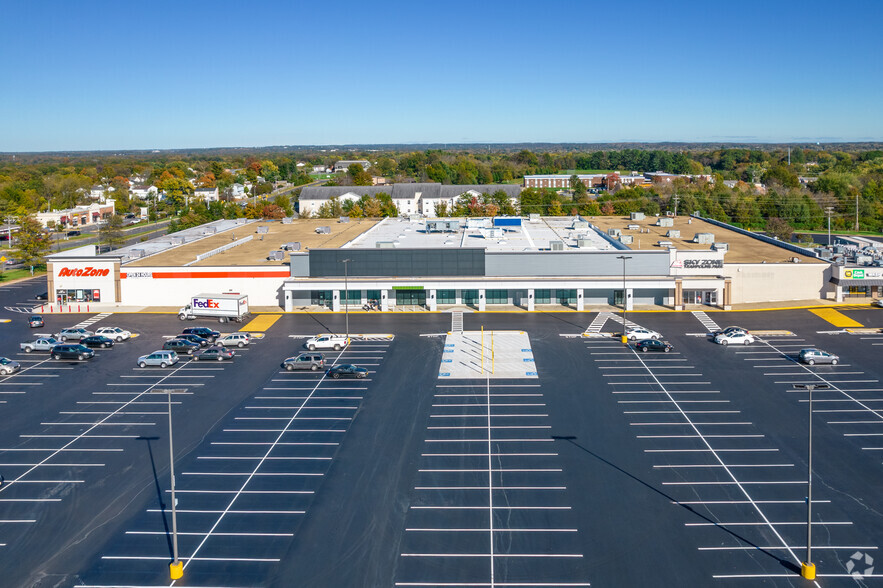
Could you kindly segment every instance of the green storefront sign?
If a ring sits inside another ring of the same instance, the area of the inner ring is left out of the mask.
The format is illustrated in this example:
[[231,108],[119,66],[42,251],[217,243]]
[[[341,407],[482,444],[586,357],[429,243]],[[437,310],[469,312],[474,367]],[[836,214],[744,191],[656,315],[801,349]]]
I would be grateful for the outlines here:
[[392,290],[424,290],[424,286],[393,286]]

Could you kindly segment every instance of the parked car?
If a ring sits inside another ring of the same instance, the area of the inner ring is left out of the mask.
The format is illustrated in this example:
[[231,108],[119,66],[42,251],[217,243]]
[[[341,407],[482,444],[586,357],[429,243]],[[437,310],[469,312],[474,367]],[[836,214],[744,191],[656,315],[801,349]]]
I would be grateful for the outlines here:
[[220,337],[220,332],[211,329],[206,327],[192,327],[183,329],[182,334],[193,334],[206,339],[213,341],[219,337]]
[[194,334],[184,333],[177,336],[176,338],[186,340],[196,344],[201,347],[205,347],[209,345],[210,341],[209,340]]
[[635,344],[635,349],[642,352],[655,351],[669,352],[674,349],[673,345],[665,341],[654,339],[644,339]]
[[343,377],[362,378],[367,377],[368,369],[351,364],[342,364],[330,368],[327,373],[331,378],[337,379]]
[[171,350],[176,352],[190,355],[194,351],[199,348],[199,345],[182,339],[172,339],[165,342],[162,347],[163,350]]
[[82,339],[80,343],[85,346],[92,348],[108,348],[114,346],[114,341],[107,337],[100,335],[95,335]]
[[28,319],[28,323],[30,328],[38,328],[44,326],[44,318],[40,315],[31,315]]
[[47,301],[48,299],[48,293],[44,292],[45,293],[40,293],[36,295],[35,295],[34,299],[37,301]]
[[117,327],[102,327],[95,331],[96,335],[102,335],[115,340],[117,342],[130,339],[132,335],[130,331]]
[[81,231],[77,230],[71,230],[66,233],[67,238],[68,237],[72,237],[79,236],[81,235]]
[[214,345],[209,347],[193,351],[192,355],[194,361],[205,360],[216,360],[220,361],[225,360],[232,360],[236,352],[219,345]]
[[175,351],[167,350],[157,350],[150,354],[139,357],[136,363],[139,367],[143,368],[147,366],[158,366],[164,368],[179,362],[179,357]]
[[19,370],[21,366],[18,362],[5,357],[0,357],[0,374],[7,375],[11,374]]
[[249,335],[245,333],[231,333],[216,340],[215,343],[229,347],[232,346],[236,346],[241,348],[249,345],[250,341]]
[[626,333],[626,337],[632,341],[650,339],[660,339],[661,335],[657,332],[641,327],[635,327],[630,329]]
[[339,350],[347,346],[349,342],[346,337],[337,335],[321,335],[309,339],[305,342],[305,346],[311,351],[318,349],[330,349]]
[[79,341],[94,334],[93,332],[82,328],[76,328],[72,327],[63,329],[58,333],[53,336],[65,343],[69,339]]
[[325,367],[325,362],[323,354],[307,353],[303,353],[293,357],[289,357],[282,362],[282,367],[288,371],[303,370],[309,370],[316,371]]
[[835,365],[839,363],[839,356],[814,348],[806,348],[799,351],[798,358],[800,361],[809,365],[822,364],[828,364]]
[[740,331],[730,331],[730,332],[717,335],[714,339],[714,342],[722,345],[737,344],[747,345],[756,341],[754,336],[746,332]]
[[59,341],[52,337],[42,337],[30,342],[20,343],[20,349],[28,353],[35,351],[50,351],[55,346],[59,344]]
[[54,359],[73,359],[82,360],[94,358],[94,351],[81,344],[60,344],[52,348],[51,353],[51,357]]
[[876,306],[881,307],[883,307],[883,299],[876,299],[873,304]]

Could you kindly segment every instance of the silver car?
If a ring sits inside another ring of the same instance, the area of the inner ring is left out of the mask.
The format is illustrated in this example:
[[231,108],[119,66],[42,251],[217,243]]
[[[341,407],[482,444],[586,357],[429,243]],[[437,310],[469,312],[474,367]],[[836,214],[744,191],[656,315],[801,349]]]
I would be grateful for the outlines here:
[[79,341],[94,334],[93,332],[83,328],[72,328],[63,329],[54,337],[64,342],[71,340]]
[[139,367],[143,368],[147,366],[159,366],[163,368],[167,367],[176,363],[179,361],[179,357],[175,351],[167,350],[157,350],[150,354],[139,357],[136,363]]
[[806,348],[799,351],[798,358],[800,361],[809,365],[822,364],[826,364],[837,365],[839,362],[839,356],[814,348]]
[[5,375],[9,375],[21,369],[20,363],[5,357],[0,357],[0,374]]

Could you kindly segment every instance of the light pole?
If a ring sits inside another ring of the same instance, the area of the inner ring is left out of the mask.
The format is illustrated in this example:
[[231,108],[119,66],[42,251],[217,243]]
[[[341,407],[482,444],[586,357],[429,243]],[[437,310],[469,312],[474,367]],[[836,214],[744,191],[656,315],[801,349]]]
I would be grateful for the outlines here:
[[623,288],[622,292],[623,314],[622,344],[627,344],[626,327],[627,294],[626,291],[626,260],[633,258],[630,256],[621,255],[616,258],[621,259],[623,263]]
[[812,409],[812,394],[814,389],[829,389],[829,384],[793,384],[793,388],[798,389],[804,389],[808,391],[808,403],[809,407],[808,418],[808,478],[807,482],[808,486],[807,495],[807,532],[806,561],[801,563],[801,576],[805,579],[814,580],[816,575],[815,564],[812,563],[811,556],[811,534],[812,512]]
[[172,415],[172,403],[171,399],[173,393],[183,393],[185,389],[157,389],[152,392],[159,393],[166,393],[168,397],[169,440],[170,471],[171,481],[172,526],[173,554],[173,561],[169,566],[171,580],[177,580],[183,578],[183,563],[179,559],[177,535],[176,508],[175,483],[174,457],[173,450]]
[[344,264],[345,276],[345,289],[344,294],[345,314],[346,336],[346,344],[349,345],[349,337],[348,314],[348,303],[349,299],[348,288],[348,263],[353,260],[348,258],[340,261]]

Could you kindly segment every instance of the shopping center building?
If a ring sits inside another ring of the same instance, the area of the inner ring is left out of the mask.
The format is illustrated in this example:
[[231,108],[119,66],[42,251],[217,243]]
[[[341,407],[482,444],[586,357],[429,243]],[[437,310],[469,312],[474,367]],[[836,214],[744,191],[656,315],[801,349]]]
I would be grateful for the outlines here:
[[528,310],[585,309],[601,306],[692,308],[703,306],[726,308],[743,303],[834,298],[831,265],[807,250],[696,217],[624,217],[549,217],[336,219],[270,221],[222,220],[95,257],[92,246],[49,256],[48,291],[57,304],[90,303],[130,307],[181,307],[195,293],[247,293],[251,307],[270,307],[291,311],[352,308],[375,302],[380,310],[441,310],[460,306],[484,310],[518,307]]

